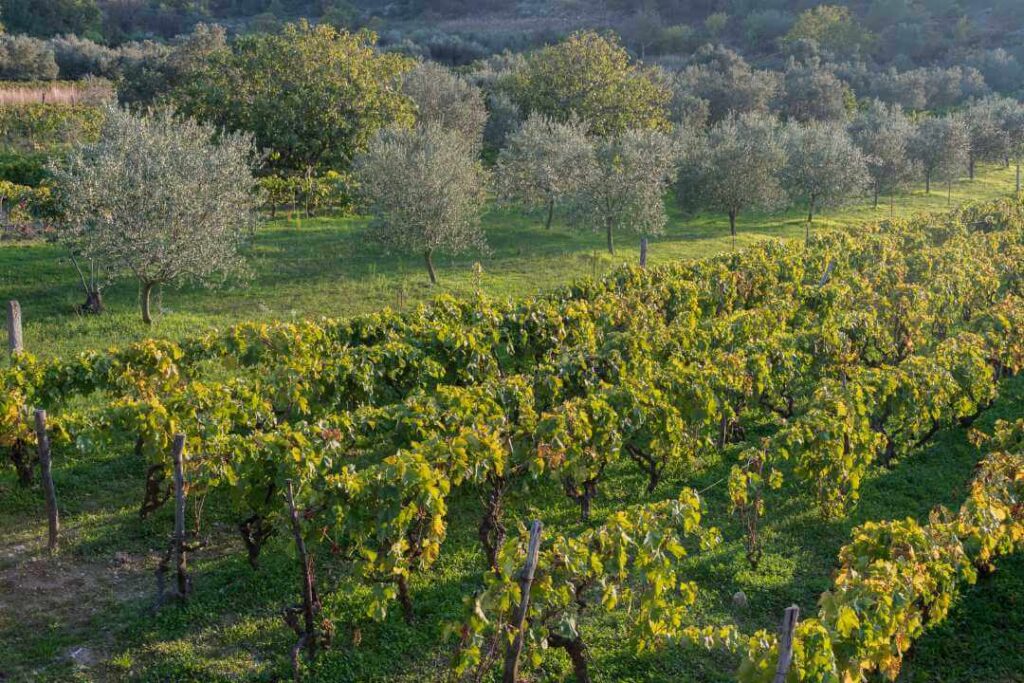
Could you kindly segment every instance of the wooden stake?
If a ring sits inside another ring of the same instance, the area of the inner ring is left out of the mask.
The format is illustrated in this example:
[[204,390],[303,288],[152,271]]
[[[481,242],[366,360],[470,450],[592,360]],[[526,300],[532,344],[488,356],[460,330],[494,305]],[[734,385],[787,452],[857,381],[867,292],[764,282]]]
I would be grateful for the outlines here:
[[778,647],[779,654],[777,667],[773,683],[785,683],[792,662],[793,652],[793,641],[795,629],[799,618],[799,608],[796,604],[786,609],[781,626]]
[[829,282],[836,267],[836,263],[835,259],[831,259],[828,264],[825,271],[821,277],[818,284],[819,287],[822,287]]
[[538,560],[542,528],[542,523],[538,520],[532,523],[528,547],[526,562],[519,578],[521,598],[513,626],[516,634],[507,651],[504,666],[503,683],[516,683],[518,676],[519,659],[523,645],[523,632],[528,611],[530,591]]
[[315,630],[315,603],[312,565],[304,541],[298,514],[294,501],[292,482],[289,478],[286,482],[286,492],[294,538],[298,554],[302,564],[303,596],[304,632],[300,645],[304,639],[304,644],[311,657],[315,654],[316,643]]
[[15,300],[8,301],[7,320],[7,324],[9,347],[10,354],[14,355],[24,350],[22,330],[22,321],[21,310],[19,302]]
[[647,262],[648,244],[648,240],[646,237],[642,237],[640,243],[640,261],[639,263],[641,268],[646,268]]
[[186,598],[189,592],[188,579],[186,571],[185,524],[185,500],[183,466],[183,453],[186,437],[182,434],[176,434],[173,441],[172,454],[174,473],[175,501],[175,512],[174,545],[176,557],[177,589],[180,598]]
[[44,492],[48,522],[48,549],[50,553],[55,552],[58,546],[59,526],[59,516],[54,485],[52,475],[51,447],[47,431],[47,413],[43,410],[36,410],[34,414],[39,456],[41,480]]

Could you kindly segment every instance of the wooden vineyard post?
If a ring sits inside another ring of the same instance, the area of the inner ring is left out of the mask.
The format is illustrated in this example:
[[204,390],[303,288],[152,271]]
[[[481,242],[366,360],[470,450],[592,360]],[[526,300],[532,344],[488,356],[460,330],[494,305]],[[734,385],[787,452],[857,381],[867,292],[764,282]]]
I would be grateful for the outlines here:
[[11,355],[16,355],[24,350],[22,328],[22,319],[21,310],[19,302],[15,300],[8,301],[7,316],[8,346]]
[[826,268],[819,281],[818,286],[823,287],[830,281],[837,264],[836,263],[835,259],[831,259],[828,264]]
[[39,456],[41,480],[45,498],[46,510],[48,521],[48,549],[50,553],[55,552],[58,546],[59,526],[59,516],[54,485],[52,475],[52,463],[50,442],[47,431],[47,413],[43,410],[36,410],[34,414]]
[[285,609],[285,620],[300,637],[292,650],[291,655],[294,681],[300,681],[299,653],[304,647],[310,658],[315,656],[317,647],[316,616],[319,606],[315,588],[312,560],[308,553],[303,537],[298,511],[295,505],[292,480],[286,481],[286,493],[292,529],[298,555],[302,566],[303,600],[301,608],[303,616],[303,626],[299,626],[296,614],[298,608]]
[[521,597],[513,626],[515,630],[515,638],[508,648],[504,664],[503,683],[516,683],[518,676],[519,659],[522,650],[524,637],[524,628],[528,611],[531,586],[533,581],[538,560],[542,528],[542,523],[538,520],[532,523],[528,546],[526,562],[519,578]]
[[799,618],[799,608],[796,604],[786,608],[780,631],[778,648],[779,654],[777,667],[773,683],[784,683],[791,667],[793,654],[793,642],[795,629]]
[[174,538],[177,580],[177,590],[180,597],[185,598],[188,594],[188,578],[186,572],[185,525],[185,500],[183,466],[183,455],[185,439],[184,434],[175,434],[172,449],[172,456],[174,472],[175,500],[175,519]]
[[175,434],[172,444],[172,459],[174,474],[175,512],[174,532],[166,554],[157,569],[157,581],[158,593],[156,607],[160,606],[168,595],[163,586],[172,556],[175,560],[176,574],[176,588],[170,595],[183,600],[187,599],[191,587],[191,583],[187,573],[187,556],[188,546],[185,542],[185,499],[183,467],[185,434]]
[[648,239],[642,236],[640,244],[640,259],[639,264],[641,268],[646,268],[647,263],[648,245]]

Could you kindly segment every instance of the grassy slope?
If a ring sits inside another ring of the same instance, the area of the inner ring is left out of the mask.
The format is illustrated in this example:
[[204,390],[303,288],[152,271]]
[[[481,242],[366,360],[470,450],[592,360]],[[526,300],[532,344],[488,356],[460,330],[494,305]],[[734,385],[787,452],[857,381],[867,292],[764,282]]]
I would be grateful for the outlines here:
[[[227,519],[219,517],[216,499],[208,501],[204,521],[208,545],[193,557],[197,594],[187,607],[171,606],[152,616],[153,571],[171,525],[170,509],[142,522],[136,512],[143,484],[137,460],[125,451],[98,460],[78,460],[73,453],[59,453],[54,474],[64,517],[65,549],[57,560],[46,560],[39,541],[45,537],[40,490],[18,490],[9,471],[0,472],[0,680],[271,681],[289,675],[286,654],[294,639],[279,617],[281,606],[298,598],[298,575],[283,538],[272,542],[259,573],[250,570]],[[958,430],[940,434],[932,446],[865,482],[863,502],[847,520],[822,521],[803,492],[788,487],[769,500],[765,558],[758,573],[746,569],[738,525],[724,513],[729,457],[700,471],[670,478],[654,495],[666,499],[684,484],[706,490],[712,523],[721,526],[728,543],[713,554],[693,559],[692,575],[703,587],[695,622],[735,621],[746,631],[774,627],[784,607],[795,601],[809,614],[829,582],[836,555],[853,525],[866,520],[911,516],[924,520],[933,504],[958,505],[979,454]],[[248,293],[167,292],[165,304],[191,313],[166,312],[152,333],[171,336],[238,319],[348,313],[394,302],[397,283],[423,280],[418,263],[385,257],[350,239],[362,227],[355,221],[322,221],[300,227],[275,226],[259,238],[254,250],[268,266]],[[318,569],[326,612],[340,626],[335,646],[319,660],[313,681],[440,681],[452,644],[443,637],[445,624],[461,616],[461,600],[480,583],[481,560],[474,536],[478,501],[469,495],[452,501],[452,528],[438,567],[413,582],[418,624],[410,629],[394,615],[381,625],[361,619],[365,592],[340,584],[328,560]],[[968,589],[947,623],[926,636],[913,650],[904,675],[908,681],[1024,681],[1024,557],[1008,559],[994,576]],[[3,292],[13,279],[31,321],[26,334],[36,349],[61,352],[147,334],[135,320],[132,287],[110,292],[111,315],[89,320],[71,319],[65,313],[78,298],[49,246],[0,247]],[[521,219],[504,216],[489,219],[494,258],[485,262],[484,287],[497,294],[527,293],[593,270],[589,257],[600,244],[599,235],[574,236],[532,228],[511,234]],[[729,681],[737,663],[733,657],[680,647],[638,659],[624,642],[622,621],[608,617],[582,625],[592,647],[596,681]],[[671,233],[652,247],[652,260],[698,255],[731,247],[717,220],[684,221],[673,216]],[[540,516],[548,528],[566,532],[577,528],[576,510],[556,487],[546,485],[510,506],[510,521]],[[597,520],[612,510],[642,503],[642,481],[625,465],[602,490],[594,512]],[[996,417],[1019,417],[1024,400],[1024,378],[1007,383],[1002,400],[978,422],[986,430]],[[455,291],[472,288],[471,258],[445,264],[441,277]],[[798,236],[803,230],[799,218],[762,220],[756,235]],[[963,189],[994,194],[1009,190],[1010,174],[999,172]],[[568,664],[556,657],[534,680],[563,680]],[[918,210],[942,208],[945,202],[916,196],[904,201]],[[731,595],[742,588],[751,604],[742,612],[731,607]],[[871,211],[846,209],[843,220],[863,220]],[[361,621],[360,645],[353,645],[352,620]],[[428,288],[416,288],[409,297],[429,296]],[[744,239],[756,239],[749,220]]]
[[[484,266],[480,286],[493,295],[521,297],[585,275],[602,273],[624,260],[636,261],[639,248],[635,236],[618,235],[619,253],[614,257],[605,253],[603,236],[593,233],[573,233],[558,225],[547,232],[536,218],[495,210],[484,221],[492,253],[438,258],[440,288],[428,287],[421,259],[387,254],[367,240],[366,220],[327,218],[297,221],[279,220],[262,229],[250,247],[253,279],[221,291],[192,287],[165,289],[159,302],[164,309],[151,330],[143,325],[136,309],[137,287],[129,281],[106,290],[107,314],[93,318],[78,317],[73,310],[83,299],[73,269],[57,246],[36,243],[0,245],[0,299],[18,298],[26,321],[26,346],[36,354],[60,354],[152,336],[176,338],[212,327],[250,319],[283,319],[345,315],[425,301],[440,291],[465,293],[477,285],[472,266],[477,260]],[[667,234],[651,241],[650,263],[705,256],[733,248],[724,216],[683,217],[671,206]],[[778,216],[741,215],[739,246],[769,237],[802,237],[805,227],[803,212],[795,211]],[[990,168],[975,181],[953,186],[953,202],[1001,196],[1013,191],[1013,171]],[[856,224],[889,216],[889,207],[873,208],[863,202],[825,213],[816,223],[815,230],[838,224]],[[916,193],[896,199],[897,214],[946,210],[946,193]]]

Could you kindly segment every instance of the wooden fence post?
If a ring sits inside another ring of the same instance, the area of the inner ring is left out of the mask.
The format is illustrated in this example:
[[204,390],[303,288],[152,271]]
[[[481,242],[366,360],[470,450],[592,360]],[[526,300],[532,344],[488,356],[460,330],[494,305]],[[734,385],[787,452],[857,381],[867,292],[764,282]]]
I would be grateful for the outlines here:
[[646,268],[647,263],[648,245],[648,241],[647,237],[642,237],[640,244],[640,268]]
[[175,500],[175,514],[174,543],[176,559],[177,587],[178,593],[181,598],[185,598],[189,593],[188,579],[186,571],[185,524],[185,500],[183,466],[183,454],[185,442],[185,434],[175,434],[172,447],[172,456],[174,472]]
[[7,318],[7,324],[9,352],[14,355],[23,351],[22,319],[19,301],[13,300],[8,301]]
[[786,608],[780,631],[778,646],[779,655],[777,667],[773,683],[785,683],[792,662],[793,652],[793,641],[795,629],[799,618],[799,608],[796,604]]
[[503,683],[516,683],[518,676],[519,659],[522,650],[524,636],[523,631],[528,611],[530,591],[538,560],[542,528],[542,523],[538,519],[532,523],[526,561],[519,579],[521,594],[520,604],[515,616],[514,626],[516,633],[514,640],[508,647],[504,664]]
[[47,431],[47,415],[45,411],[37,409],[34,414],[39,456],[41,480],[44,492],[48,524],[48,549],[50,553],[55,552],[58,546],[59,526],[59,516],[54,485],[52,475],[52,463],[50,442]]

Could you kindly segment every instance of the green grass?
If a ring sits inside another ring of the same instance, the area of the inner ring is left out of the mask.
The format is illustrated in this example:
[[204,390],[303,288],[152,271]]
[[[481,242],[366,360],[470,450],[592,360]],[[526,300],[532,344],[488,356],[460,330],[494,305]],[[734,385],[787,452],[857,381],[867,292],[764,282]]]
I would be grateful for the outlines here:
[[[289,678],[288,652],[295,639],[279,617],[281,608],[299,598],[298,570],[285,537],[272,540],[259,571],[253,571],[217,496],[206,501],[203,523],[205,546],[190,558],[196,590],[188,606],[170,605],[153,614],[154,571],[173,521],[168,508],[143,521],[136,514],[142,491],[142,463],[128,449],[85,460],[72,451],[56,453],[55,478],[63,519],[63,547],[56,559],[45,556],[42,494],[38,487],[19,489],[9,469],[0,470],[0,681],[277,681]],[[632,245],[614,259],[601,255],[602,236],[543,229],[532,219],[496,212],[486,219],[492,255],[442,260],[440,288],[427,288],[419,261],[384,254],[364,240],[365,223],[357,219],[319,219],[295,225],[282,220],[261,231],[252,248],[253,279],[248,287],[217,291],[187,288],[163,293],[164,310],[151,330],[137,321],[134,287],[124,284],[107,291],[108,314],[80,319],[71,312],[79,298],[71,273],[54,247],[37,243],[0,246],[0,290],[23,303],[29,348],[39,353],[64,353],[152,335],[176,337],[246,319],[284,319],[345,314],[425,300],[438,291],[467,292],[476,286],[471,266],[478,258],[485,268],[479,286],[496,295],[521,296],[637,258]],[[745,564],[740,525],[728,515],[724,479],[734,454],[707,463],[701,470],[667,477],[653,497],[672,497],[684,484],[704,491],[711,523],[722,528],[725,545],[691,560],[687,572],[701,587],[694,623],[735,623],[746,632],[775,627],[785,606],[797,602],[805,615],[815,613],[818,595],[829,586],[838,551],[858,522],[909,517],[924,521],[933,505],[959,506],[980,453],[968,443],[962,429],[939,433],[932,445],[863,482],[863,500],[846,520],[821,519],[809,495],[794,482],[768,498],[764,561],[756,573]],[[417,621],[411,628],[394,613],[381,625],[364,619],[367,592],[346,582],[338,565],[321,556],[317,574],[326,613],[339,628],[334,645],[319,658],[307,680],[397,682],[444,680],[453,644],[444,629],[463,615],[463,599],[482,583],[483,562],[476,540],[477,498],[459,493],[451,502],[451,527],[437,567],[412,581]],[[911,651],[902,677],[909,682],[1024,682],[1024,556],[1002,561],[996,574],[965,590],[946,623],[928,633]],[[581,627],[591,647],[595,681],[732,681],[738,658],[679,645],[638,658],[629,645],[621,616],[586,620]],[[650,262],[705,255],[733,248],[721,217],[683,218],[673,210],[668,234],[652,243]],[[510,502],[507,519],[514,523],[540,516],[547,528],[568,534],[579,528],[576,509],[555,484],[547,483]],[[612,511],[643,503],[644,480],[625,462],[603,484],[593,512],[597,522]],[[803,234],[803,220],[795,214],[744,218],[740,244],[768,237],[796,238]],[[955,185],[954,201],[1002,195],[1012,190],[1012,172],[994,169],[975,182]],[[977,422],[986,431],[996,418],[1020,417],[1024,403],[1024,377],[1004,384],[1002,399]],[[888,215],[860,205],[829,214],[815,229]],[[902,213],[945,209],[946,198],[915,193],[897,201]],[[569,680],[568,661],[555,656],[531,681]],[[740,611],[730,601],[737,589],[746,592],[750,606]]]
[[[38,355],[61,354],[127,342],[151,336],[177,338],[248,319],[285,320],[324,316],[336,317],[377,310],[385,306],[402,309],[441,293],[467,294],[478,286],[496,296],[523,296],[546,290],[585,275],[603,274],[622,262],[636,262],[639,241],[632,235],[617,235],[618,253],[613,257],[606,252],[602,234],[573,232],[557,222],[550,231],[543,228],[541,218],[495,210],[487,214],[484,224],[491,253],[438,258],[440,286],[429,287],[421,258],[387,253],[370,241],[365,218],[279,219],[260,229],[248,250],[252,278],[218,290],[199,287],[165,288],[158,297],[158,316],[151,329],[142,324],[137,308],[138,287],[131,281],[122,282],[106,289],[107,313],[97,317],[81,316],[74,311],[83,300],[75,272],[59,247],[41,242],[0,244],[0,296],[22,302],[27,349]],[[651,240],[649,263],[707,256],[733,249],[725,215],[684,216],[670,203],[667,234]],[[777,215],[740,215],[738,246],[769,238],[800,238],[806,229],[804,212],[796,210]],[[953,185],[952,203],[1003,196],[1013,192],[1013,170],[989,167],[974,182],[964,181]],[[860,202],[826,212],[815,220],[814,231],[886,218],[891,209]],[[947,210],[946,192],[937,190],[927,196],[921,190],[895,198],[896,215]],[[484,273],[477,279],[472,268],[479,261]]]

